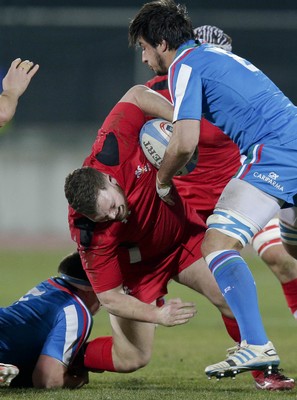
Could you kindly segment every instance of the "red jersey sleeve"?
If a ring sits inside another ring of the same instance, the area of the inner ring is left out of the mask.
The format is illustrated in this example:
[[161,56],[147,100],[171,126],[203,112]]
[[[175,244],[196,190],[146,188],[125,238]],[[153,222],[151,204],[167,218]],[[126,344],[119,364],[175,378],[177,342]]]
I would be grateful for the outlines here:
[[167,75],[163,75],[165,76],[157,76],[146,82],[145,86],[149,87],[149,88],[154,90],[165,97],[165,98],[171,102],[172,102],[168,87]]

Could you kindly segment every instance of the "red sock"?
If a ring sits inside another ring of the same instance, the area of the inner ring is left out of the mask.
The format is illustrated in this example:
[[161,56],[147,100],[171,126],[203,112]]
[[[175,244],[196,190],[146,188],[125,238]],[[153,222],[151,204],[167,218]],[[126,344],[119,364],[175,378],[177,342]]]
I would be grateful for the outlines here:
[[102,371],[106,371],[115,372],[115,369],[113,364],[112,355],[112,350],[113,340],[111,336],[107,336],[105,337],[100,337],[93,340],[87,343],[87,346],[85,351],[84,362],[84,366],[91,371],[96,372]]
[[222,314],[222,318],[224,322],[226,329],[229,335],[235,342],[240,343],[241,341],[240,337],[240,333],[239,328],[237,322],[234,318],[230,318]]
[[293,279],[292,281],[285,283],[282,284],[282,288],[288,305],[292,313],[297,320],[297,279]]

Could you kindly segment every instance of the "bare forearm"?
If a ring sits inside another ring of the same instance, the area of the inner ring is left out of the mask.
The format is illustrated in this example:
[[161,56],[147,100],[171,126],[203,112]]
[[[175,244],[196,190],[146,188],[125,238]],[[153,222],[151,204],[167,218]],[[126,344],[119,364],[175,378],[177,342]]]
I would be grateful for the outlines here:
[[162,118],[172,122],[173,114],[173,106],[165,97],[143,85],[136,85],[129,90],[122,98],[120,101],[126,102],[130,102],[138,106],[145,114],[150,116]]
[[106,309],[109,313],[120,317],[134,320],[142,322],[158,323],[157,320],[158,319],[157,312],[158,311],[157,307],[151,304],[146,304],[131,296],[119,293],[108,296],[103,295],[99,297],[101,303]]
[[200,121],[196,120],[182,120],[176,122],[174,125],[174,130],[165,153],[158,175],[159,182],[165,184],[170,183],[176,172],[188,162],[192,156],[198,144],[200,128]]
[[0,96],[0,127],[4,126],[7,123],[12,119],[15,113],[18,102],[18,98],[19,98],[14,92],[7,90],[8,91],[3,91],[3,92]]
[[157,174],[159,183],[164,184],[170,184],[171,181],[175,175],[177,171],[187,164],[187,163],[190,159],[192,155],[192,153],[183,153],[171,151],[166,151],[165,154],[164,158],[161,164],[161,166]]
[[101,293],[98,297],[100,302],[110,314],[135,321],[152,323],[167,326],[173,326],[183,324],[185,323],[196,314],[196,309],[194,304],[190,302],[183,302],[179,299],[171,299],[166,304],[161,307],[158,307],[152,304],[146,304],[131,296],[120,293],[117,289]]

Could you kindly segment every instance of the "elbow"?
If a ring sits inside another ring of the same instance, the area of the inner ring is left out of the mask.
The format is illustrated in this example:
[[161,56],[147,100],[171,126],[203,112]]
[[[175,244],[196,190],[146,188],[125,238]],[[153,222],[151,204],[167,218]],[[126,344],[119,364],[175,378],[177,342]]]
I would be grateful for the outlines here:
[[117,287],[97,294],[98,299],[100,303],[108,312],[112,313],[112,314],[118,310],[119,306],[122,302],[122,297],[124,293],[123,290],[122,285],[121,285]]
[[0,111],[0,128],[6,125],[12,118],[12,116],[7,113],[3,112],[4,111]]
[[114,306],[113,307],[114,299],[114,295],[108,291],[97,294],[99,301],[102,307],[103,307],[109,312],[113,310]]

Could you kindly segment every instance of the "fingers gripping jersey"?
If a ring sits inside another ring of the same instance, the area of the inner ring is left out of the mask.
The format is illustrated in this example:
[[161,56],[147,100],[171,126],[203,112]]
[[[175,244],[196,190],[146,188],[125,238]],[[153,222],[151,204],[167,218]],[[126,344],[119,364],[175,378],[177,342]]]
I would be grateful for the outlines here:
[[9,307],[0,309],[0,360],[5,363],[11,362],[19,367],[20,371],[31,375],[37,360],[41,354],[54,358],[60,361],[67,367],[89,335],[92,327],[92,316],[80,298],[71,292],[65,282],[55,277],[39,284]]

